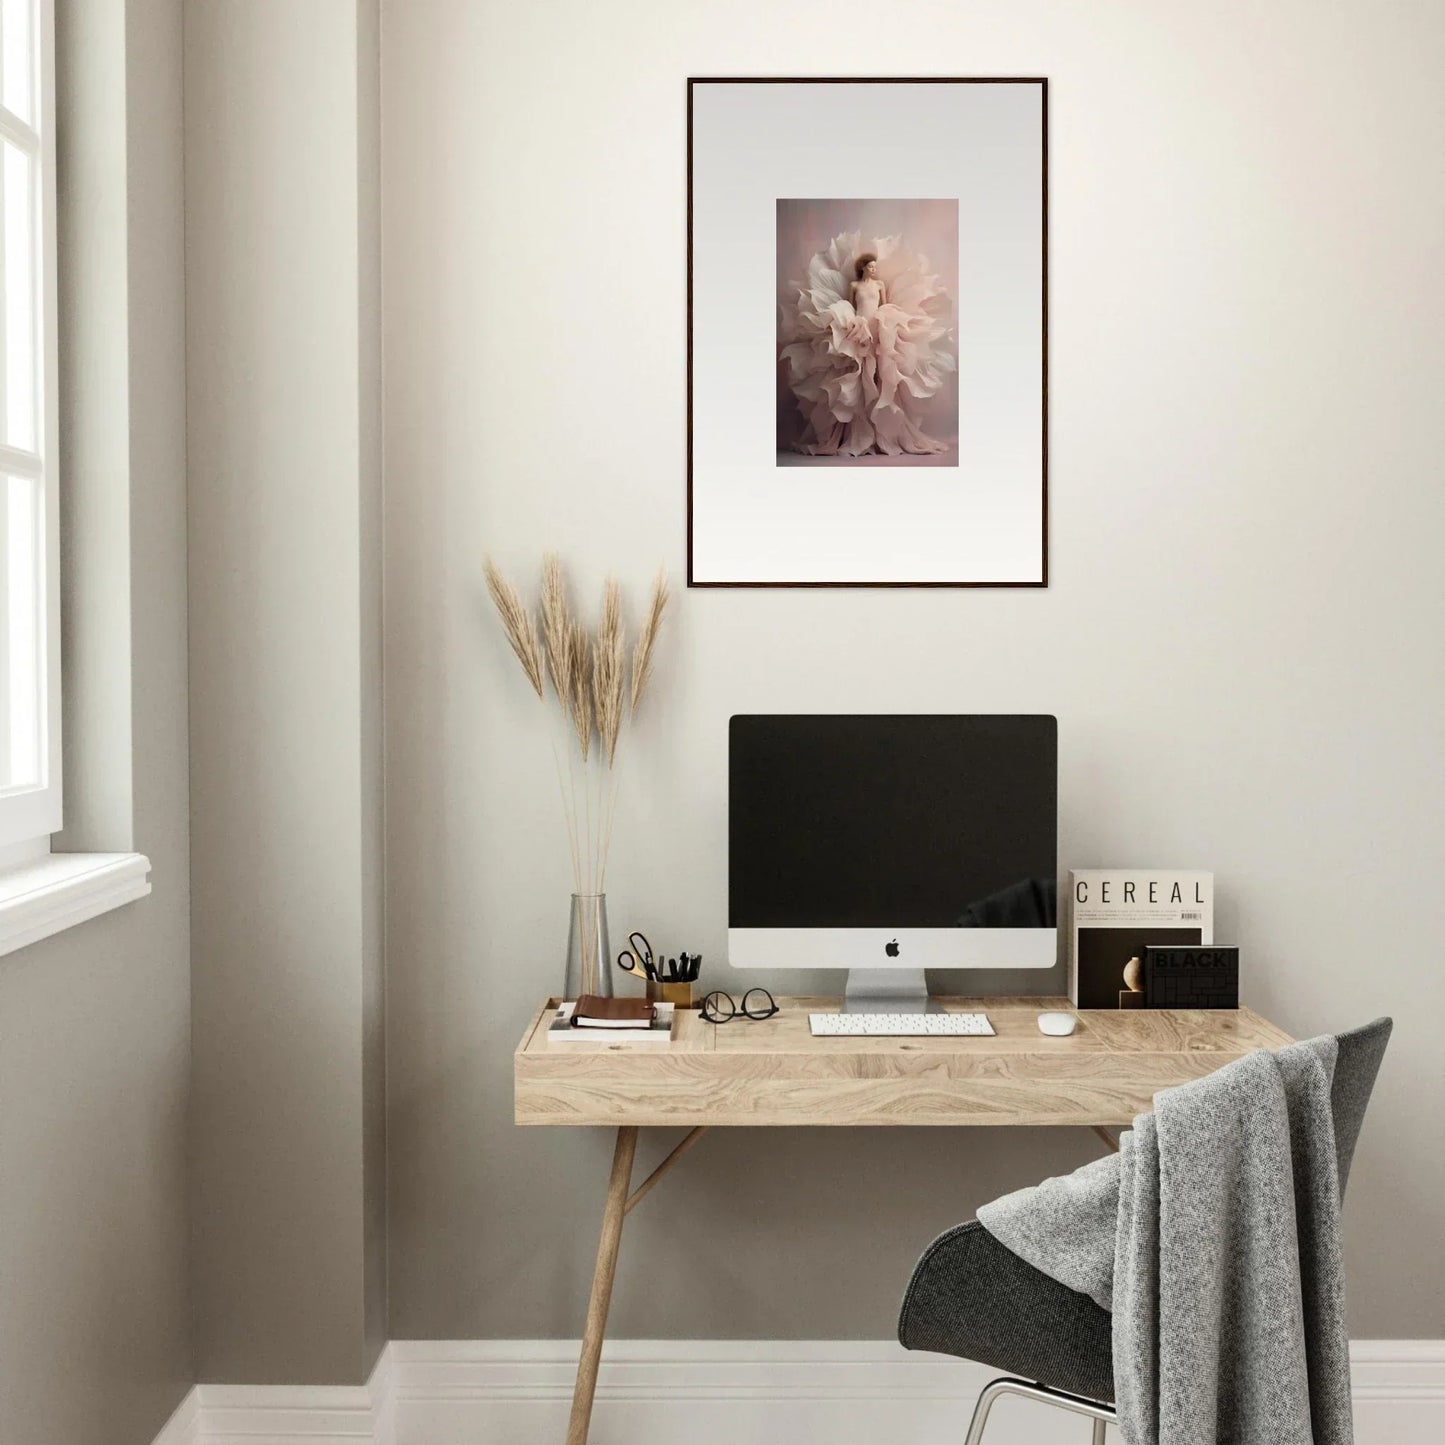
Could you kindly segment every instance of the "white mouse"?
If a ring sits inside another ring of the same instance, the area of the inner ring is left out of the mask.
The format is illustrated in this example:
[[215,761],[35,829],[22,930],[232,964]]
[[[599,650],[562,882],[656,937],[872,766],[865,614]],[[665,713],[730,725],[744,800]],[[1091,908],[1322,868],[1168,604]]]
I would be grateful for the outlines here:
[[1038,1028],[1043,1034],[1053,1036],[1065,1036],[1073,1034],[1077,1025],[1077,1018],[1074,1014],[1062,1012],[1044,1012],[1039,1015],[1037,1020]]

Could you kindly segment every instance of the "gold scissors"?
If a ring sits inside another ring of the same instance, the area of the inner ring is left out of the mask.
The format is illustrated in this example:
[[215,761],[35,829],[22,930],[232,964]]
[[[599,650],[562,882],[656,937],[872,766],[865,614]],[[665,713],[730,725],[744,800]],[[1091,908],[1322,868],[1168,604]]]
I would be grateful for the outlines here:
[[657,981],[657,972],[652,947],[644,935],[638,931],[633,931],[628,938],[629,949],[620,953],[617,959],[617,965],[625,971],[644,977],[649,981]]

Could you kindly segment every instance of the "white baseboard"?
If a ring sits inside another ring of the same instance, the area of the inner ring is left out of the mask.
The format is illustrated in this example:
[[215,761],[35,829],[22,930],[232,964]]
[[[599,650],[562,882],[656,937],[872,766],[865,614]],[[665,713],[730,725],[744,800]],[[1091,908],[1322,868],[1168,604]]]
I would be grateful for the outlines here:
[[390,1346],[382,1354],[367,1384],[355,1386],[292,1386],[200,1385],[191,1390],[153,1445],[396,1445],[392,1351]]
[[1415,1445],[1445,1439],[1445,1340],[1363,1341],[1351,1342],[1351,1369],[1355,1422],[1356,1445]]
[[[980,1365],[905,1351],[893,1342],[821,1341],[613,1341],[605,1347],[590,1445],[788,1445],[824,1438],[834,1445],[957,1445],[980,1387],[1000,1372]],[[155,1445],[544,1445],[565,1435],[578,1346],[576,1341],[397,1341],[387,1347],[368,1385],[345,1387],[199,1386],[177,1412]],[[1445,1341],[1358,1341],[1352,1345],[1357,1445],[1432,1445],[1445,1438]],[[990,1420],[988,1445],[1078,1445],[1078,1419],[1019,1399],[1003,1399]]]

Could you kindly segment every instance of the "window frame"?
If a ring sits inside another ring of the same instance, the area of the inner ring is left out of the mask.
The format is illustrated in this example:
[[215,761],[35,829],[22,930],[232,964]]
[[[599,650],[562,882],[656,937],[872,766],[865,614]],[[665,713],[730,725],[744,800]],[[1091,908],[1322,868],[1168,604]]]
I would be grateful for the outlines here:
[[[39,233],[33,238],[39,283],[36,288],[36,454],[0,442],[0,474],[32,477],[40,488],[43,544],[36,552],[42,576],[37,587],[38,667],[35,713],[39,729],[39,782],[0,793],[0,849],[24,848],[38,857],[49,851],[49,838],[63,826],[63,768],[62,764],[59,495],[58,321],[54,19],[54,0],[30,0],[34,68],[31,75],[33,126],[0,103],[0,139],[24,151],[33,160],[32,205]],[[12,706],[5,688],[5,707]]]
[[[52,837],[62,829],[61,650],[60,490],[64,481],[59,442],[58,146],[54,0],[29,0],[32,127],[8,110],[0,111],[0,133],[32,156],[31,210],[38,233],[32,238],[37,273],[34,284],[35,456],[0,443],[0,477],[11,471],[38,478],[41,498],[36,521],[44,530],[44,545],[33,552],[35,567],[44,570],[35,591],[37,673],[33,724],[39,756],[39,784],[0,792],[0,957],[147,896],[151,891],[149,858],[137,852],[55,852]],[[1,744],[8,746],[10,716],[0,689]],[[0,497],[0,519],[8,523],[9,495]],[[9,606],[0,622],[8,646]],[[115,538],[117,548],[128,548],[128,538]]]

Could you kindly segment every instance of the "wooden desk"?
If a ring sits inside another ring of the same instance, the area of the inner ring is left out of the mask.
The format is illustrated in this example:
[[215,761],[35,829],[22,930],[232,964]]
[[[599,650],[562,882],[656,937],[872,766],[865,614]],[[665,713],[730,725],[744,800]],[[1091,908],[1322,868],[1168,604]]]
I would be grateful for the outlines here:
[[[1074,1035],[1055,1039],[1038,1033],[1036,1015],[1045,1010],[1072,1011],[1066,999],[1041,997],[940,1000],[950,1011],[984,1011],[997,1032],[994,1037],[912,1038],[813,1038],[807,1013],[838,1009],[837,997],[778,997],[781,1012],[773,1019],[710,1025],[694,1011],[682,1012],[672,1044],[547,1044],[544,1031],[559,1001],[551,999],[533,1016],[514,1055],[515,1121],[520,1125],[603,1125],[617,1128],[617,1135],[566,1445],[585,1445],[624,1217],[710,1126],[916,1126],[1077,1125],[1092,1128],[1112,1149],[1118,1146],[1107,1128],[1125,1126],[1151,1108],[1154,1092],[1203,1076],[1257,1048],[1276,1049],[1292,1040],[1253,1011],[1081,1011]],[[645,1181],[630,1189],[638,1130],[679,1126],[690,1131]]]

